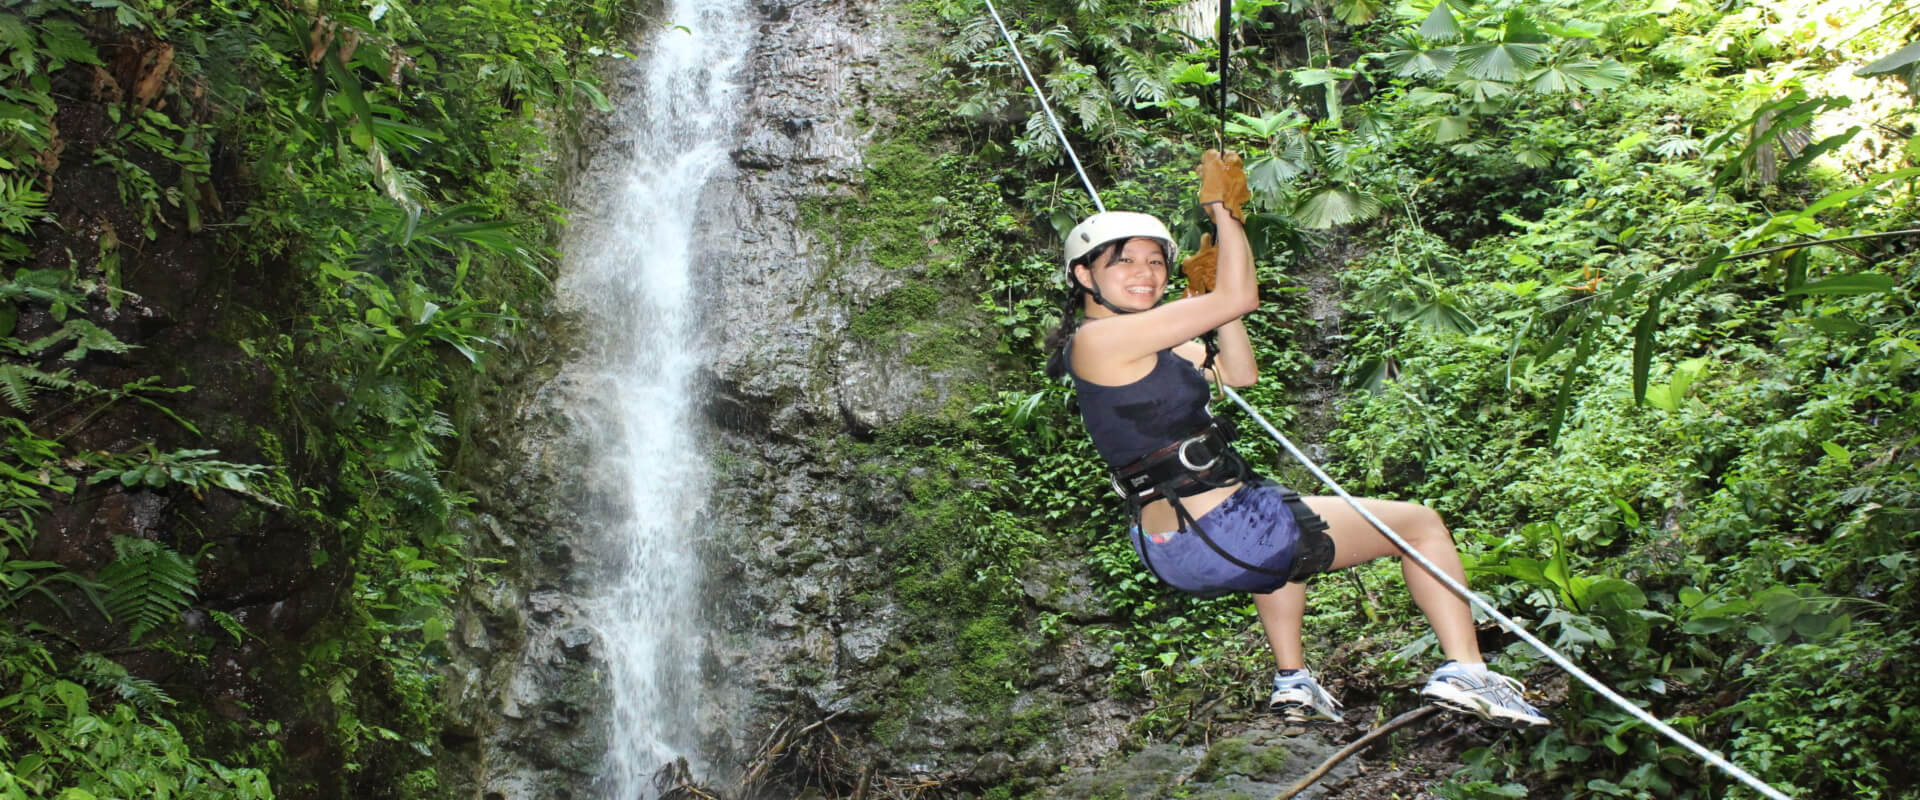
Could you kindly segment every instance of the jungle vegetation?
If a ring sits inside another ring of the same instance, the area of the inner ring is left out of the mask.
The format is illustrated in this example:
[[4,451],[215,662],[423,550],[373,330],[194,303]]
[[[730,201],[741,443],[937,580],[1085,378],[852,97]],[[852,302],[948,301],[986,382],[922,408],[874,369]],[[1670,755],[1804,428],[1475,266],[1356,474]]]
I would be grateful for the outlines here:
[[[1806,797],[1913,797],[1920,688],[1900,675],[1920,654],[1915,207],[1918,4],[1806,0],[1409,0],[1239,0],[1224,129],[1212,32],[1181,27],[1183,4],[1158,0],[1026,0],[1002,5],[1109,206],[1160,212],[1197,240],[1190,168],[1203,146],[1247,153],[1256,193],[1252,219],[1268,301],[1251,321],[1269,379],[1244,394],[1284,425],[1316,418],[1290,392],[1313,381],[1302,265],[1343,253],[1338,416],[1315,434],[1347,489],[1432,503],[1453,523],[1478,589],[1608,682],[1770,781]],[[549,289],[555,175],[543,157],[551,132],[605,104],[586,66],[644,18],[609,0],[473,0],[456,4],[19,0],[0,4],[0,429],[0,798],[438,797],[436,672],[456,588],[473,575],[457,446],[492,363]],[[1098,632],[1112,649],[1112,690],[1146,703],[1140,736],[1181,736],[1184,718],[1210,698],[1249,696],[1268,668],[1243,600],[1192,601],[1153,584],[1117,535],[1117,514],[1061,387],[1042,378],[1040,339],[1058,314],[1052,254],[1060,232],[1091,208],[979,1],[921,0],[912,5],[940,23],[945,82],[917,133],[951,151],[943,159],[880,159],[940,194],[906,198],[937,275],[987,269],[978,298],[1008,373],[973,411],[878,434],[872,446],[953,472],[925,501],[945,536],[907,539],[951,567],[918,590],[1004,610],[966,625],[983,694],[1017,677],[1025,610],[1012,576],[1046,550],[1079,551],[1118,619]],[[1454,797],[1744,797],[1741,789],[1576,686],[1562,688],[1530,651],[1508,647],[1503,663],[1555,691],[1553,731],[1499,739],[1435,792]],[[1311,625],[1327,670],[1366,675],[1386,698],[1410,697],[1433,653],[1384,565],[1317,587]],[[333,604],[322,625],[287,637],[196,599],[267,531],[313,543],[298,553]],[[261,392],[249,414],[205,399],[237,378],[182,354],[135,347],[168,282],[189,271],[160,253],[217,252],[199,267],[245,311],[202,330]],[[117,492],[169,497],[184,524],[62,552],[57,520]],[[143,674],[204,674],[222,653],[269,648],[275,707],[228,706]],[[280,719],[314,720],[315,769],[292,764]],[[1264,446],[1256,457],[1297,486],[1309,482]]]
[[[1920,5],[1780,0],[1745,2],[1239,0],[1223,120],[1213,28],[1175,22],[1209,3],[1035,0],[999,4],[1107,205],[1174,218],[1189,247],[1199,236],[1191,170],[1202,147],[1244,152],[1255,193],[1249,220],[1268,300],[1250,321],[1267,377],[1244,395],[1283,424],[1310,416],[1289,393],[1317,380],[1301,341],[1314,334],[1295,275],[1334,257],[1342,300],[1336,331],[1342,399],[1322,439],[1329,471],[1353,493],[1419,500],[1443,512],[1463,548],[1476,589],[1606,682],[1796,797],[1913,797],[1920,779],[1904,749],[1920,737],[1920,688],[1899,667],[1920,654],[1920,494],[1916,271]],[[1195,601],[1156,586],[1130,553],[1063,386],[1044,380],[1039,339],[1058,317],[1053,241],[1092,206],[982,3],[943,2],[955,119],[981,178],[1004,189],[1001,225],[936,225],[944,241],[972,241],[994,284],[980,301],[1005,324],[1004,351],[1031,373],[979,410],[979,425],[1001,437],[1024,493],[1014,501],[1048,539],[1079,540],[1123,620],[1111,628],[1116,688],[1153,699],[1143,732],[1173,735],[1208,698],[1252,695],[1270,666],[1244,600]],[[1549,690],[1556,728],[1467,752],[1466,767],[1434,791],[1445,797],[1744,797],[1752,794],[1554,670],[1527,647],[1488,629],[1498,660]],[[1316,585],[1309,622],[1324,670],[1355,674],[1406,703],[1438,653],[1397,586],[1397,564]],[[1316,483],[1269,447],[1258,459],[1297,487]]]
[[[298,796],[435,797],[436,677],[455,588],[478,569],[456,522],[471,499],[451,470],[485,367],[546,292],[552,232],[560,221],[547,143],[578,114],[606,107],[587,64],[609,55],[616,32],[643,24],[634,10],[613,2],[490,0],[463,3],[29,0],[0,5],[0,429],[0,798],[202,800]],[[248,574],[288,575],[300,589],[296,624],[267,621]],[[86,515],[130,503],[167,517],[107,540]]]

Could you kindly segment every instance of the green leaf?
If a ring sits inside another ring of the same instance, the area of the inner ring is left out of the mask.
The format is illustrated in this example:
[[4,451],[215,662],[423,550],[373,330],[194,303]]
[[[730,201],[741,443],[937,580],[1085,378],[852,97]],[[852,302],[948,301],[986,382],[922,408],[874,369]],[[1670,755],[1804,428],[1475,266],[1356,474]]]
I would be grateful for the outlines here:
[[104,66],[83,29],[70,19],[49,19],[41,21],[40,38],[44,53],[51,57],[47,66],[49,72],[62,68],[67,61],[99,66]]
[[1632,359],[1632,379],[1635,404],[1645,401],[1653,353],[1654,341],[1662,303],[1692,285],[1713,275],[1728,252],[1726,247],[1718,245],[1710,255],[1693,267],[1684,270],[1670,278],[1649,298],[1648,307],[1637,320],[1634,330],[1634,345]]
[[1431,301],[1418,304],[1405,316],[1408,320],[1435,331],[1457,334],[1470,334],[1478,329],[1478,324],[1468,316],[1443,300],[1436,299]]
[[1855,273],[1807,283],[1784,292],[1788,296],[1811,295],[1863,295],[1891,291],[1897,284],[1897,280],[1892,276],[1875,273]]
[[1178,84],[1209,85],[1218,83],[1220,77],[1217,73],[1210,71],[1205,63],[1190,63],[1182,70],[1171,77],[1172,82]]
[[66,707],[69,717],[77,717],[87,714],[89,710],[89,703],[88,694],[84,687],[69,681],[61,680],[54,684],[53,691],[56,698]]
[[1516,7],[1509,10],[1506,15],[1502,41],[1508,43],[1542,44],[1551,40],[1526,11]]
[[1779,174],[1790,174],[1802,169],[1817,157],[1838,149],[1850,141],[1863,130],[1857,125],[1847,131],[1827,137],[1819,142],[1808,146],[1801,153],[1779,168]]
[[1459,48],[1461,62],[1458,69],[1471,77],[1504,83],[1518,82],[1547,56],[1548,50],[1541,45],[1526,43],[1502,42],[1466,45]]
[[1419,35],[1433,41],[1453,41],[1462,37],[1462,29],[1449,4],[1444,2],[1437,3],[1418,28]]
[[1830,208],[1843,204],[1883,183],[1920,176],[1920,167],[1913,167],[1869,176],[1858,186],[1829,193],[1793,216],[1809,218]]
[[1533,75],[1529,80],[1529,85],[1533,90],[1545,93],[1562,93],[1582,89],[1597,92],[1615,88],[1626,84],[1630,77],[1626,67],[1618,62],[1586,60],[1551,64]]
[[1371,21],[1388,7],[1383,0],[1333,0],[1332,9],[1335,17],[1348,25],[1361,25]]
[[1547,432],[1549,445],[1556,444],[1572,402],[1572,389],[1582,368],[1591,355],[1593,349],[1594,331],[1599,325],[1586,325],[1583,329],[1573,357],[1569,362],[1563,374],[1556,394]]
[[1920,61],[1920,40],[1905,46],[1895,52],[1876,60],[1857,70],[1854,74],[1858,76],[1867,76],[1893,73]]
[[1293,217],[1304,227],[1314,229],[1324,229],[1372,218],[1380,212],[1381,206],[1378,200],[1369,195],[1343,187],[1327,187],[1311,194],[1294,210]]

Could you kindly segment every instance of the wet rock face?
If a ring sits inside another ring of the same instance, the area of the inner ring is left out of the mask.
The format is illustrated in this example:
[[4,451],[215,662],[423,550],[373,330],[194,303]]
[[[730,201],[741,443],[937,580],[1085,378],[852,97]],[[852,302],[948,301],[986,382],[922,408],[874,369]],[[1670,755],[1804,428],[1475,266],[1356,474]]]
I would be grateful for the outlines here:
[[[1003,746],[958,699],[922,695],[904,715],[897,707],[900,683],[922,669],[903,637],[916,611],[896,597],[879,541],[907,499],[906,477],[881,477],[834,446],[899,424],[986,380],[965,370],[911,365],[904,346],[859,340],[849,330],[858,309],[924,275],[916,267],[881,267],[855,242],[827,241],[804,221],[819,199],[858,197],[865,178],[864,153],[893,116],[886,100],[917,91],[929,43],[915,40],[898,4],[874,0],[759,0],[760,36],[743,77],[748,92],[728,167],[697,199],[700,251],[694,266],[703,354],[701,419],[713,493],[696,529],[706,570],[698,722],[703,779],[726,797],[792,797],[784,787],[926,777],[973,787],[1058,775],[1063,765],[1088,763],[1122,746],[1133,711],[1105,695],[1109,653],[1093,638],[1069,631],[1033,654],[1030,679],[1007,713],[1053,721],[1045,733]],[[469,588],[446,693],[451,713],[441,780],[459,795],[506,800],[602,796],[594,785],[607,737],[604,655],[581,609],[599,569],[578,511],[593,500],[583,458],[589,443],[566,404],[581,393],[563,367],[532,367],[521,390],[492,412],[498,423],[473,444],[486,467],[480,501],[494,515],[476,535],[503,564],[494,578]],[[1078,563],[1065,559],[1036,565],[1018,583],[1028,608],[1081,624],[1103,621],[1103,604]],[[594,153],[630,148],[617,120],[608,121]],[[583,339],[558,320],[550,364],[567,362],[568,342]],[[602,177],[582,169],[576,194],[603,194]],[[882,733],[873,727],[883,716],[906,722]],[[615,86],[615,105],[641,87]],[[906,476],[916,465],[879,465]],[[800,745],[832,741],[834,753]]]
[[[1071,632],[1033,656],[1030,679],[1004,712],[1057,723],[1037,740],[1004,744],[958,697],[901,697],[900,683],[927,669],[905,637],[917,612],[898,598],[881,542],[907,500],[906,477],[921,465],[852,463],[835,444],[872,435],[935,408],[985,376],[950,367],[911,364],[903,347],[879,346],[850,335],[851,318],[865,305],[918,277],[915,268],[879,265],[854,242],[820,241],[825,232],[805,224],[807,207],[823,198],[858,197],[865,185],[864,153],[894,118],[889,99],[932,92],[925,54],[934,44],[917,39],[895,4],[868,1],[809,3],[769,0],[761,44],[752,59],[751,95],[729,178],[715,182],[701,203],[708,251],[695,269],[703,282],[708,424],[716,475],[702,543],[707,575],[709,645],[703,718],[726,721],[705,732],[716,785],[727,786],[767,758],[767,741],[812,724],[831,732],[833,753],[808,764],[785,758],[758,780],[765,797],[784,797],[778,783],[829,785],[919,776],[974,787],[1059,774],[1060,766],[1093,760],[1121,746],[1132,710],[1106,697],[1104,647]],[[1105,606],[1078,562],[1036,564],[1020,583],[1031,608],[1083,623],[1102,620]],[[884,718],[906,721],[897,728],[879,727]]]

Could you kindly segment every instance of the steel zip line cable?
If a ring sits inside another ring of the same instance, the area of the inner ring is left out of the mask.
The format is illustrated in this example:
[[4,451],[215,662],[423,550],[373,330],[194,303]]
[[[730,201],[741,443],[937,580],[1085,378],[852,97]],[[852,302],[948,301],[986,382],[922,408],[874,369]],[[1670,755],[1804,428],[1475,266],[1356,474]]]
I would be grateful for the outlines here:
[[[1553,648],[1528,632],[1516,622],[1448,576],[1348,493],[1231,387],[1218,383],[1220,389],[1255,420],[1278,443],[1313,475],[1352,507],[1378,531],[1422,568],[1472,607],[1486,614],[1504,628],[1534,648],[1560,668],[1632,716],[1771,800],[1791,800],[1790,796],[1778,790],[1647,712],[1580,668]],[[1077,158],[1062,126],[1045,99],[1042,89],[1029,70],[1016,42],[991,0],[984,0],[1046,114],[1097,208],[1105,210],[1097,191]],[[1225,32],[1227,25],[1224,17],[1220,28]],[[1226,113],[1223,93],[1222,114]],[[1223,2],[1223,13],[1229,8]]]
[[1023,56],[1011,32],[990,0],[985,4],[1008,44],[1011,52],[1033,90],[1038,101],[1052,125],[1073,165],[1099,212],[1106,212],[1102,201],[1071,145],[1065,132],[1047,100],[1042,89]]

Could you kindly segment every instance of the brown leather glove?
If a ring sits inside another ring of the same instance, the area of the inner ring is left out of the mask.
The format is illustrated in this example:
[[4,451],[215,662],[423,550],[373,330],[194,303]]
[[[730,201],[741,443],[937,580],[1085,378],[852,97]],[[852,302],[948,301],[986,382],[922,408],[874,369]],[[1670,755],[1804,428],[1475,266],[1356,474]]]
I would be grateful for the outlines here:
[[1242,207],[1251,197],[1240,155],[1230,151],[1223,155],[1219,151],[1210,149],[1204,152],[1198,170],[1200,178],[1199,203],[1203,206],[1216,202],[1223,203],[1231,214],[1238,220],[1245,221],[1241,211]]
[[1218,251],[1210,234],[1203,234],[1199,249],[1183,260],[1181,269],[1188,281],[1184,296],[1192,297],[1208,293],[1213,289],[1217,268]]

